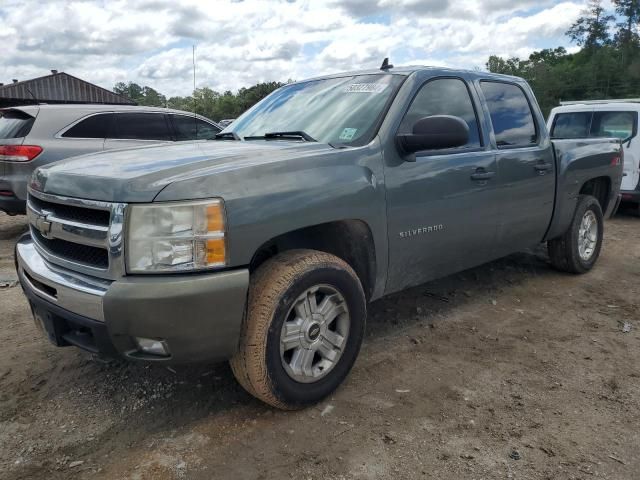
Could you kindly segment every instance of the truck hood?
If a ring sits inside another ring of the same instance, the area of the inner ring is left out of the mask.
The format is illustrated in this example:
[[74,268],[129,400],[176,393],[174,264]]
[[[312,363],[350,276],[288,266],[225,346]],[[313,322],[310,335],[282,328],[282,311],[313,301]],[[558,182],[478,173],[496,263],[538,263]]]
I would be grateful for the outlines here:
[[333,148],[325,144],[294,141],[269,140],[245,141],[210,141],[157,145],[130,149],[114,150],[75,157],[37,169],[31,178],[30,188],[47,193],[58,195],[111,202],[151,202],[163,188],[174,182],[267,163],[284,161],[309,155],[322,155],[323,151],[336,152]]

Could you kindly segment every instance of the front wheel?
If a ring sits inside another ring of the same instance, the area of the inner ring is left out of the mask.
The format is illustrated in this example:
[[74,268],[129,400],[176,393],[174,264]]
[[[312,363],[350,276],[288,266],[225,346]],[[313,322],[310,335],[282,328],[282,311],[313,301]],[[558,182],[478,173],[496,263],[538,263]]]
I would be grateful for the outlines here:
[[601,207],[597,199],[588,195],[580,195],[572,221],[568,229],[562,236],[548,241],[548,250],[551,263],[556,269],[572,273],[585,273],[593,267],[599,256],[603,240],[603,215]]
[[230,363],[235,376],[246,390],[259,399],[277,408],[294,409],[316,403],[331,393],[340,385],[351,369],[359,352],[364,333],[366,314],[366,300],[360,281],[351,267],[344,261],[327,253],[310,250],[296,250],[283,253],[267,261],[252,275],[246,317],[243,325],[239,350]]

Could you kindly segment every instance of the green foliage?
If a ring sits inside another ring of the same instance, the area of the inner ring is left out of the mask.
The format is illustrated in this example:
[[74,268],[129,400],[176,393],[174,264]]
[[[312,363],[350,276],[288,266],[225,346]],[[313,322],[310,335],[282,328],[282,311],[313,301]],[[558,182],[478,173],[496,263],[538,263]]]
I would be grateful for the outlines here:
[[486,67],[491,72],[513,75],[525,78],[530,84],[545,115],[562,100],[578,100],[640,97],[640,45],[638,41],[638,29],[640,17],[640,0],[614,0],[617,15],[621,22],[615,26],[612,36],[609,27],[613,17],[604,10],[598,0],[590,2],[589,7],[567,33],[575,42],[583,47],[578,53],[570,54],[562,47],[534,52],[528,59],[511,58],[505,59],[495,56],[489,57]]
[[615,7],[616,13],[622,21],[617,24],[618,30],[614,37],[615,44],[622,48],[627,55],[640,47],[640,38],[638,25],[640,25],[640,0],[612,0]]
[[248,88],[242,88],[235,94],[228,90],[222,94],[207,87],[196,89],[193,95],[188,97],[171,97],[168,101],[168,106],[171,108],[193,111],[195,106],[196,112],[214,120],[220,120],[230,118],[235,118],[251,107],[260,100],[284,84],[280,82],[268,82],[264,83],[260,83]]
[[587,9],[582,12],[582,16],[570,28],[566,33],[574,42],[588,50],[608,43],[610,39],[608,30],[610,23],[616,20],[614,16],[606,13],[602,4],[601,0],[590,0]]
[[132,82],[127,83],[121,82],[114,86],[114,92],[129,97],[140,105],[149,106],[167,107],[191,112],[195,111],[200,114],[215,121],[237,117],[267,95],[284,84],[280,82],[270,82],[260,83],[248,88],[242,88],[236,93],[229,91],[221,93],[206,87],[196,89],[191,96],[183,97],[172,97],[168,99],[163,95],[150,87],[144,87]]
[[166,97],[150,87],[144,87],[132,82],[125,83],[123,82],[119,82],[114,86],[113,91],[118,94],[128,97],[139,105],[149,106],[166,107]]

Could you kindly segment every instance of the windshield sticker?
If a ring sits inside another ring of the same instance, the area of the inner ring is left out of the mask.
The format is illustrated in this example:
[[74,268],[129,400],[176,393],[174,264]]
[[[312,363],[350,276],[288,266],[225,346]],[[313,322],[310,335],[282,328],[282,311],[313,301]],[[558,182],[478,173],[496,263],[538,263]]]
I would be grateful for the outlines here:
[[351,84],[346,87],[345,90],[346,93],[373,93],[377,94],[383,92],[387,88],[388,84],[374,83],[354,83],[356,84]]
[[339,137],[339,140],[347,141],[351,141],[354,137],[358,129],[354,128],[344,128],[342,132]]

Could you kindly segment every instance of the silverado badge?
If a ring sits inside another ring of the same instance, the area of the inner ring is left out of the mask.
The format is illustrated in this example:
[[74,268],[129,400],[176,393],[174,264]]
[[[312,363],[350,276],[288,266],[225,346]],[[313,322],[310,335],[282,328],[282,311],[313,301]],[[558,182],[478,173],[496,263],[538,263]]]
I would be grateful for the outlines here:
[[420,228],[399,232],[399,236],[402,238],[408,238],[414,236],[441,231],[445,228],[443,224],[439,224],[437,225],[420,227]]

